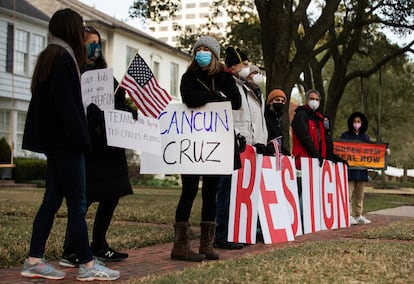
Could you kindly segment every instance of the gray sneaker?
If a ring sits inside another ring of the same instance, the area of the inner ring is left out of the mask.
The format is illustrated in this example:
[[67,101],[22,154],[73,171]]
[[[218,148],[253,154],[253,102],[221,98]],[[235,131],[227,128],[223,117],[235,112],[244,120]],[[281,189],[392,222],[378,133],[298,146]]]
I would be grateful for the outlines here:
[[65,273],[56,269],[51,265],[49,264],[43,259],[39,262],[33,265],[30,264],[27,259],[26,259],[24,263],[23,270],[21,271],[21,275],[25,277],[36,278],[43,278],[57,280],[62,279],[65,277]]
[[93,267],[92,268],[88,268],[85,264],[80,264],[78,272],[78,275],[77,280],[84,281],[92,281],[96,280],[100,281],[111,280],[115,280],[119,278],[120,276],[120,272],[115,270],[110,269],[104,266],[101,262],[96,259],[94,259]]

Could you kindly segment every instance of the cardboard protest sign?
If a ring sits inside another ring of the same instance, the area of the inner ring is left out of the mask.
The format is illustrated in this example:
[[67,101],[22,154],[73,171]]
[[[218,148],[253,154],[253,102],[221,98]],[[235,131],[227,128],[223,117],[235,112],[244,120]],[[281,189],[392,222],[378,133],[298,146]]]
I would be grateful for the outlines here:
[[302,184],[302,208],[304,233],[312,233],[322,230],[342,228],[349,226],[349,201],[347,171],[347,166],[342,163],[334,163],[325,159],[320,168],[318,159],[306,158],[301,158],[302,176],[301,180]]
[[183,104],[169,104],[158,118],[160,127],[161,141],[161,150],[157,155],[153,154],[143,153],[141,157],[141,165],[140,169],[142,174],[154,174],[158,173],[167,174],[230,174],[233,172],[234,150],[234,134],[232,114],[232,110],[230,102],[221,102],[219,103],[210,103],[196,109],[189,109]]
[[92,103],[96,105],[102,110],[114,109],[114,85],[113,72],[111,68],[107,68],[103,69],[90,70],[85,72],[81,75],[81,85],[82,97],[84,108],[86,113],[87,106]]
[[[256,154],[252,146],[247,145],[246,150],[241,156],[242,168],[233,173],[229,216],[228,241],[247,243],[256,243],[256,224],[258,216],[265,244],[290,241],[296,236],[306,233],[310,233],[325,230],[349,227],[349,204],[347,166],[342,163],[335,163],[325,160],[320,168],[318,159],[306,158],[301,158],[302,166],[301,176],[302,194],[300,201],[299,200],[295,163],[292,157],[282,156],[282,169],[278,168],[276,158]],[[302,219],[304,230],[302,232]]]
[[107,140],[107,144],[110,146],[124,148],[146,152],[153,154],[158,154],[161,150],[161,139],[160,130],[157,119],[141,116],[139,116],[137,120],[133,120],[132,113],[118,110],[104,110],[105,120],[105,125]]
[[384,169],[386,166],[385,159],[387,144],[383,143],[366,143],[354,141],[344,140],[334,140],[334,153],[340,157],[348,163],[350,167],[360,167],[376,169]]

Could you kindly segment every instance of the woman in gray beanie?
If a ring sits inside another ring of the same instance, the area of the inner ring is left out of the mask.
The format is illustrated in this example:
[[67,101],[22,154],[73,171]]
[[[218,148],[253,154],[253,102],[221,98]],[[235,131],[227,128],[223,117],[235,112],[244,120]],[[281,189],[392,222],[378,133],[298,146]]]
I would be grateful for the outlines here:
[[[182,193],[176,211],[174,228],[175,232],[174,245],[171,254],[172,259],[198,262],[205,259],[214,260],[219,258],[213,247],[216,226],[215,222],[216,202],[216,190],[219,184],[220,175],[190,175],[184,174],[181,176],[182,182]],[[182,98],[184,103],[190,108],[196,108],[211,102],[217,102],[230,101],[233,109],[238,109],[241,105],[241,99],[240,94],[231,74],[224,71],[224,65],[219,62],[220,54],[220,45],[212,36],[201,36],[194,46],[194,58],[187,70],[182,76],[180,88]],[[192,251],[189,242],[189,219],[194,199],[196,197],[200,178],[202,179],[202,203],[201,232],[199,253]]]

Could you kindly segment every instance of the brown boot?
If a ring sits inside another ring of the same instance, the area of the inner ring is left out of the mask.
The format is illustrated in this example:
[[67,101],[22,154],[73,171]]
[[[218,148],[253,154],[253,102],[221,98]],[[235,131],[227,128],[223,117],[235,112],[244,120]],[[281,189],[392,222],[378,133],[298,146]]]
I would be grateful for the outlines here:
[[200,254],[204,254],[208,260],[215,260],[219,259],[219,255],[216,252],[213,247],[213,241],[214,241],[216,225],[215,222],[201,222],[200,224],[201,228],[200,247],[199,252]]
[[203,261],[206,257],[202,254],[198,254],[191,250],[190,243],[188,235],[189,227],[190,226],[188,222],[178,222],[174,224],[175,233],[174,244],[171,254],[171,259],[188,261],[195,262],[199,262]]

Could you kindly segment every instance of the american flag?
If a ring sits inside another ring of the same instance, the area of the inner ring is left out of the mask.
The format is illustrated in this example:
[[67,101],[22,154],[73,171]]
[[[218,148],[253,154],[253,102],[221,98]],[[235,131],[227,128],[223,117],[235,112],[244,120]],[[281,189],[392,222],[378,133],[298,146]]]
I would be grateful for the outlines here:
[[148,66],[138,53],[137,53],[131,63],[125,75],[120,83],[120,87],[124,88],[134,102],[140,112],[144,115],[148,117],[158,118],[159,114],[161,113],[171,100],[171,96],[161,87],[159,85]]

